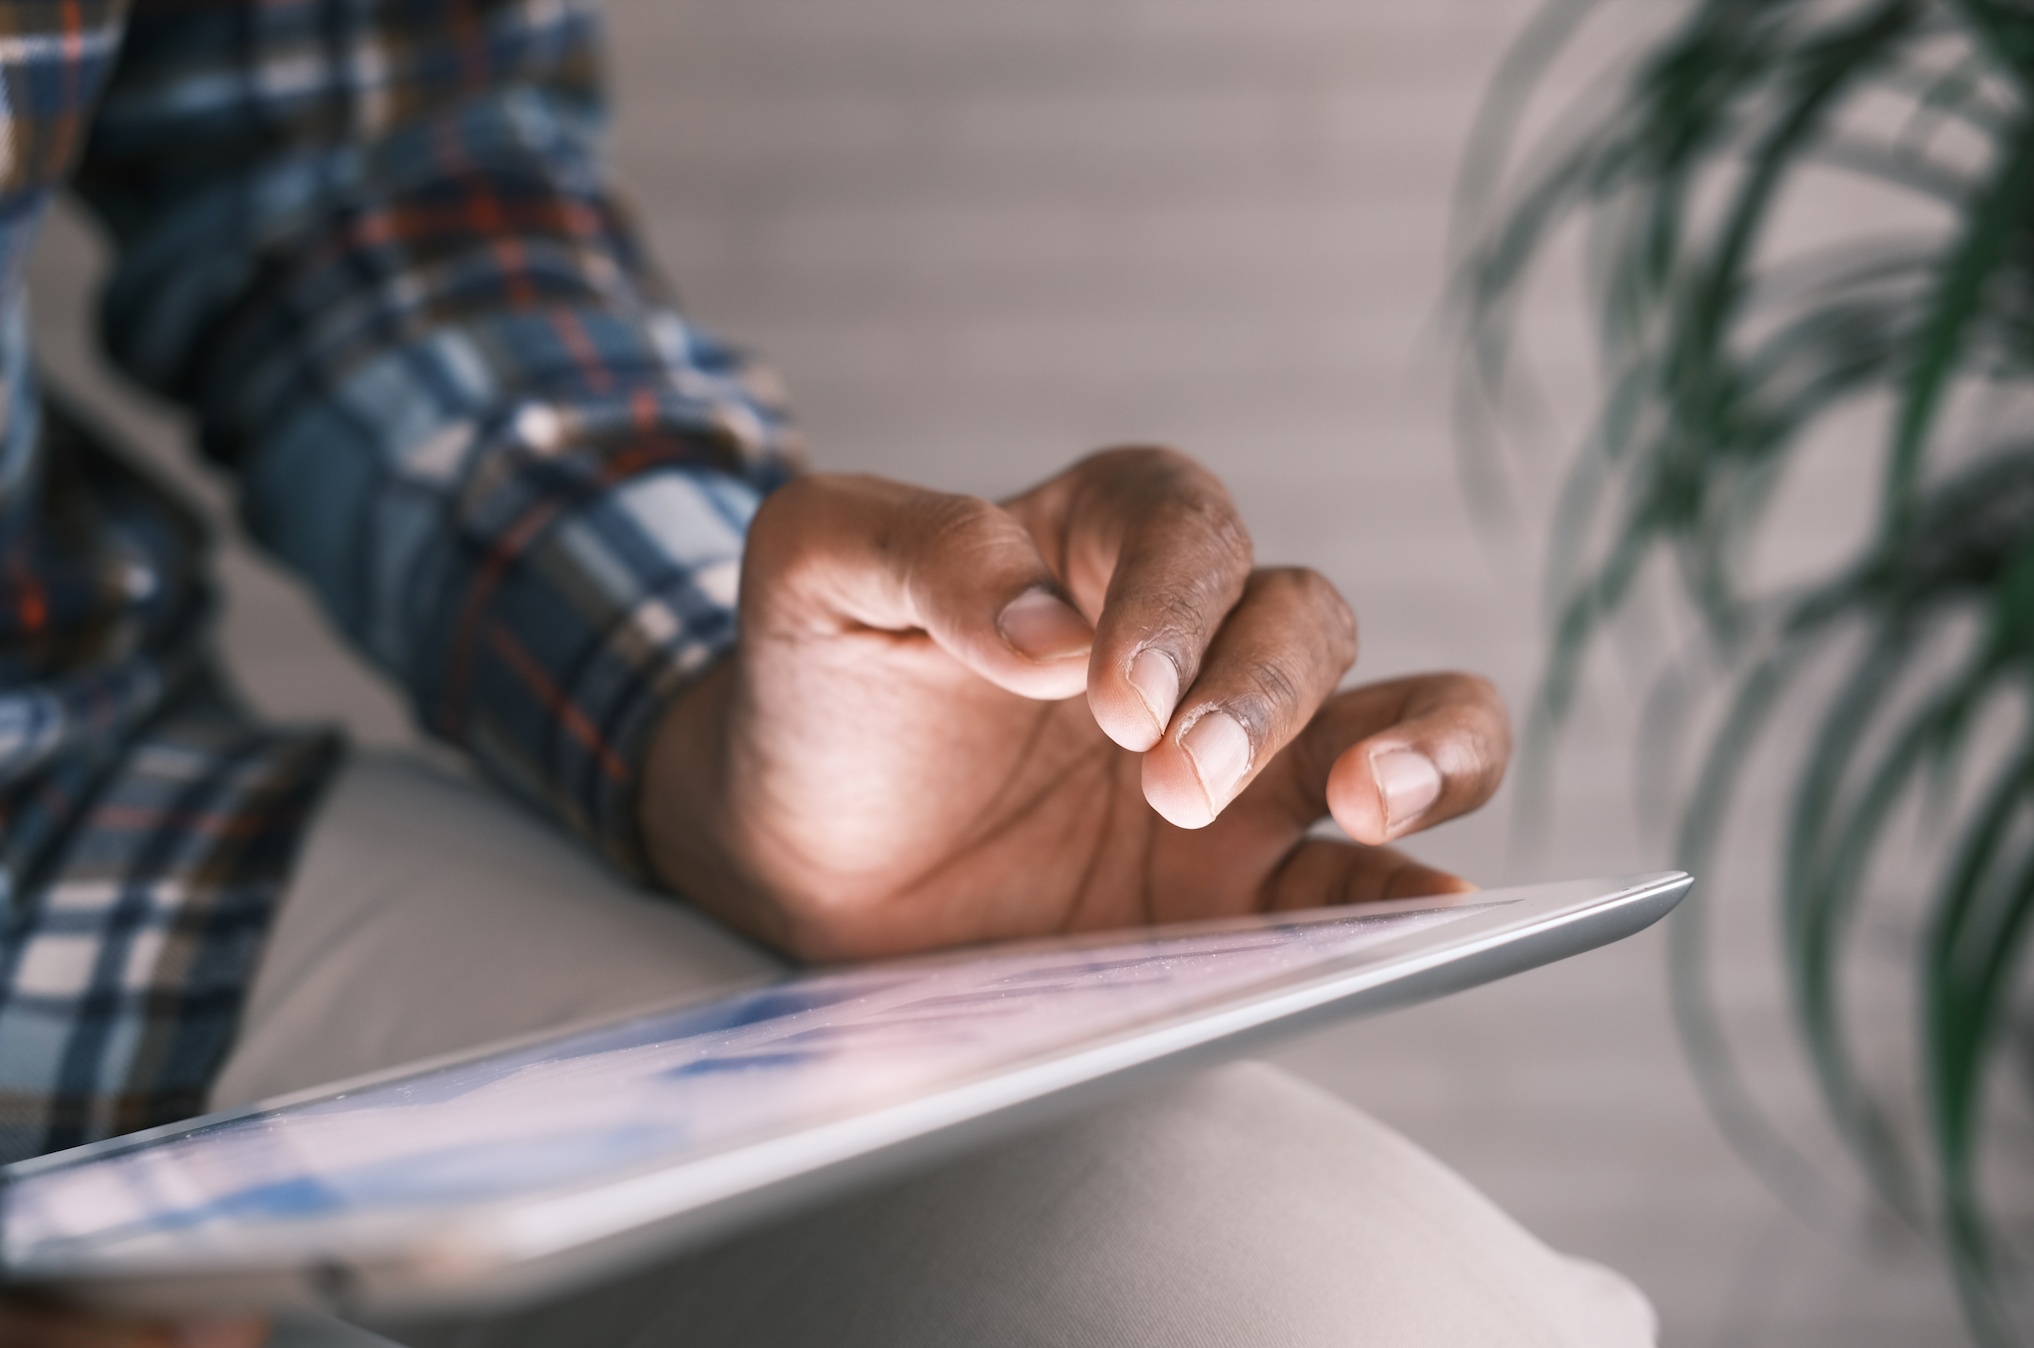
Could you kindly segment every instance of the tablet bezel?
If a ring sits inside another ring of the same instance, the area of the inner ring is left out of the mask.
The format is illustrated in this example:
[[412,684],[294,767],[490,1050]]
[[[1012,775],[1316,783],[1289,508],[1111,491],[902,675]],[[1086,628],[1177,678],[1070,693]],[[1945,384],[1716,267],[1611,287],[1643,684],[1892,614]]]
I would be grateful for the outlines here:
[[[988,950],[1099,947],[1205,933],[1300,925],[1374,914],[1469,906],[1481,908],[1453,922],[1406,933],[1293,979],[1220,996],[1211,1004],[1108,1035],[906,1101],[677,1163],[660,1161],[569,1187],[447,1211],[340,1215],[289,1235],[252,1228],[238,1242],[213,1231],[170,1252],[108,1268],[99,1260],[14,1264],[0,1269],[0,1283],[34,1288],[113,1310],[168,1312],[250,1306],[315,1308],[342,1314],[500,1310],[621,1272],[826,1196],[1073,1110],[1167,1072],[1240,1055],[1270,1039],[1303,1032],[1325,1022],[1427,1000],[1615,941],[1642,929],[1670,910],[1693,882],[1680,872],[1578,881],[1383,904],[1309,910],[1025,942]],[[29,1160],[0,1170],[0,1184],[271,1110],[315,1101],[738,993],[833,972],[814,968],[408,1065]],[[976,948],[885,962],[895,968],[948,964],[986,953]]]

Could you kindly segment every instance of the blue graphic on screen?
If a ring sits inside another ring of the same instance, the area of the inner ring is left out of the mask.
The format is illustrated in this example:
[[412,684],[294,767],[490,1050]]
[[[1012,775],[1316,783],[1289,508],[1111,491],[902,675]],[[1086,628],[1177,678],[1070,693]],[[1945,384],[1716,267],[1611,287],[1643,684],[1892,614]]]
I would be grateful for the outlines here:
[[1385,942],[1486,909],[1473,905],[1080,947],[1046,947],[808,976],[294,1106],[196,1127],[172,1137],[51,1169],[28,1168],[7,1184],[0,1250],[17,1267],[56,1254],[145,1250],[229,1227],[291,1231],[331,1217],[428,1211],[508,1200],[651,1170],[703,1162],[757,1142],[862,1116],[1324,970]]

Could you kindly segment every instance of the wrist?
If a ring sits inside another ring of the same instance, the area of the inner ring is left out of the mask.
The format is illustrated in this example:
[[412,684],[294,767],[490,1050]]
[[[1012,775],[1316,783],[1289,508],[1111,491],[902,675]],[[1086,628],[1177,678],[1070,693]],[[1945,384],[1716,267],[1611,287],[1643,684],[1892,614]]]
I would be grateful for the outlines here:
[[736,660],[732,652],[682,690],[663,713],[652,735],[642,768],[636,811],[643,852],[653,881],[746,932],[777,945],[783,943],[766,906],[756,901],[759,889],[730,846],[732,814],[726,788],[736,685]]

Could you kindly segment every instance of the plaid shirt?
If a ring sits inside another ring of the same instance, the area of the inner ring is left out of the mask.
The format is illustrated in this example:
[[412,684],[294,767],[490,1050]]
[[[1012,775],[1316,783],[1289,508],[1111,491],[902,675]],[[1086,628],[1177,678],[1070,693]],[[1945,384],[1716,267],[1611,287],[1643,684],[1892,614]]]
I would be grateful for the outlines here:
[[0,0],[0,906],[0,1160],[174,1119],[196,1110],[223,1056],[301,829],[339,755],[331,734],[258,726],[207,671],[204,533],[174,501],[36,392],[28,353],[22,266],[51,193],[68,180],[100,217],[119,250],[103,308],[106,347],[126,373],[193,410],[203,451],[237,473],[248,529],[307,578],[337,621],[412,697],[419,720],[640,874],[633,793],[647,737],[675,690],[728,645],[743,531],[760,495],[789,473],[791,438],[768,382],[677,314],[601,180],[596,21],[576,0],[146,0]]

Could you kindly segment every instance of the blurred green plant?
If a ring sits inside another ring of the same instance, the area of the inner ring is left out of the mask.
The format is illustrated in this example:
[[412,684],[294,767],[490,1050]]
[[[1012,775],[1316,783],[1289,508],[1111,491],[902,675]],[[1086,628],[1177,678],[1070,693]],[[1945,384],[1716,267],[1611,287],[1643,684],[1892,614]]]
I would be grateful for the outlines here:
[[[1978,1342],[2014,1343],[2005,1243],[1987,1212],[1980,1163],[1988,1074],[2006,1034],[2016,969],[2034,907],[2034,425],[2013,433],[2034,396],[2034,6],[1994,0],[1694,0],[1618,77],[1521,152],[1517,128],[1592,7],[1586,0],[1551,0],[1516,44],[1493,84],[1463,174],[1464,425],[1473,485],[1488,494],[1513,462],[1500,434],[1520,409],[1521,299],[1569,224],[1582,222],[1604,392],[1555,510],[1553,644],[1528,739],[1543,746],[1574,708],[1585,660],[1612,618],[1637,605],[1657,562],[1690,597],[1728,705],[1687,795],[1680,834],[1681,865],[1707,871],[1743,767],[1806,687],[1823,699],[1797,769],[1780,873],[1784,947],[1794,1008],[1829,1111],[1885,1205],[1941,1240]],[[1944,847],[1917,954],[1926,1146],[1902,1142],[1901,1105],[1867,1080],[1846,1025],[1844,979],[1861,896],[1900,810],[1933,801]],[[1860,409],[1884,411],[1883,432],[1854,434],[1845,451],[1877,482],[1870,542],[1817,582],[1757,591],[1747,560],[1786,469],[1815,435],[1843,437]],[[1750,1159],[1777,1174],[1785,1147],[1736,1076],[1706,985],[1702,909],[1690,909],[1674,930],[1674,987],[1682,1031],[1723,1124]],[[1860,209],[1846,236],[1793,247],[1775,226],[1790,191],[1828,172],[1862,176],[1887,208]],[[1810,667],[1840,672],[1832,691],[1802,678]]]

